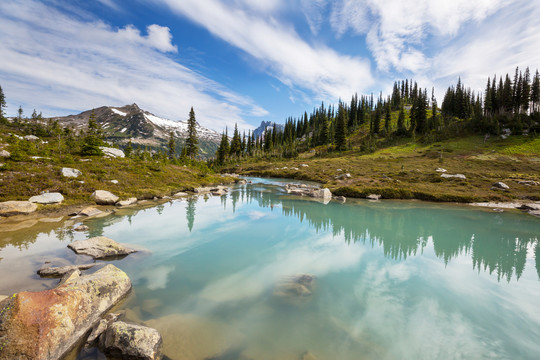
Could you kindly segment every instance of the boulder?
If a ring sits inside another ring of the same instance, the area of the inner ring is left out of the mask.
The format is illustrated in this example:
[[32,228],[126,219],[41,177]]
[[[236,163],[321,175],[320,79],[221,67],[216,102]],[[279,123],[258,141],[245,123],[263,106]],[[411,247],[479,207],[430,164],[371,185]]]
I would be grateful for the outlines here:
[[328,188],[325,188],[321,189],[314,189],[309,192],[308,195],[315,198],[320,198],[325,200],[329,200],[332,198],[332,194],[330,190]]
[[0,305],[0,337],[2,344],[0,355],[1,359],[22,359],[47,360],[63,358],[94,325],[100,320],[101,316],[125,296],[131,288],[131,281],[124,272],[112,265],[108,265],[92,274],[81,276],[74,272],[70,279],[55,288],[38,292],[21,292],[3,301]]
[[87,207],[85,208],[79,212],[78,211],[78,215],[86,216],[90,217],[91,216],[95,216],[100,214],[104,212],[94,207]]
[[61,171],[61,175],[65,177],[73,178],[77,178],[78,176],[82,175],[82,172],[80,170],[72,168],[62,168]]
[[92,257],[95,259],[102,259],[112,257],[126,256],[137,251],[136,250],[128,248],[107,237],[99,236],[88,239],[75,241],[67,246],[78,254],[87,255]]
[[535,186],[540,185],[540,183],[535,181],[529,180],[520,180],[522,181],[517,181],[518,184],[529,186]]
[[108,191],[102,190],[97,190],[92,193],[91,198],[99,205],[114,205],[119,199],[119,197]]
[[434,171],[438,172],[445,173],[448,171],[446,169],[442,168],[438,168]]
[[307,164],[302,164],[299,166],[303,167],[307,167],[306,168],[310,166]]
[[120,182],[117,180],[110,180],[110,182],[114,184],[118,184]]
[[366,199],[371,200],[379,200],[381,197],[381,195],[377,194],[371,194],[367,196],[366,195]]
[[89,345],[94,345],[95,343],[98,339],[100,335],[104,333],[107,329],[109,325],[118,320],[118,314],[110,313],[105,316],[105,318],[101,319],[98,324],[93,327],[92,331],[85,342]]
[[104,353],[114,357],[126,359],[157,360],[162,359],[162,338],[158,331],[152,328],[136,325],[126,323],[121,321],[117,321],[109,325],[105,331],[99,338],[99,347]]
[[123,207],[132,205],[137,203],[137,198],[133,197],[126,200],[118,201],[116,204],[116,206]]
[[492,185],[493,190],[494,189],[505,190],[509,190],[509,186],[502,182],[497,182]]
[[184,197],[189,195],[188,193],[184,192],[178,192],[173,195],[175,197]]
[[37,210],[37,205],[29,201],[7,201],[5,202],[0,202],[0,216],[4,216],[25,215],[29,214]]
[[237,184],[244,185],[248,183],[247,180],[243,179],[239,179],[234,182]]
[[224,189],[221,188],[216,190],[211,191],[211,194],[215,196],[221,196],[226,194],[228,190]]
[[100,147],[101,151],[103,152],[105,156],[112,157],[117,157],[124,158],[125,156],[124,152],[122,150],[114,148],[104,147]]
[[85,231],[89,230],[89,227],[86,225],[82,224],[80,225],[75,228],[74,227],[74,231]]
[[46,264],[36,272],[42,277],[61,277],[71,271],[76,270],[86,270],[91,268],[97,265],[97,264],[72,265],[57,267],[50,266]]
[[344,179],[349,179],[353,176],[350,175],[350,173],[344,173],[346,174],[342,174],[335,176],[336,181],[337,180]]
[[5,158],[9,158],[11,155],[8,151],[4,150],[0,150],[0,157]]
[[54,204],[61,203],[64,199],[63,195],[62,194],[57,192],[52,192],[54,193],[45,193],[35,196],[32,197],[28,200],[32,203],[47,204]]
[[466,176],[462,174],[448,174],[444,173],[440,175],[442,176],[440,177],[445,178],[454,178],[466,180]]
[[24,139],[28,141],[35,141],[39,140],[39,137],[32,135],[28,135],[24,136]]

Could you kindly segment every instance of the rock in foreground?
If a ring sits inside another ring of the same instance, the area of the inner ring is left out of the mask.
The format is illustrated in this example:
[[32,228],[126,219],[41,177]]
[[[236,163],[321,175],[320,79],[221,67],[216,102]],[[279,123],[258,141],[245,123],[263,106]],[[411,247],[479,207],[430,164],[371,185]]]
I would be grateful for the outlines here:
[[4,216],[25,215],[29,214],[37,210],[37,205],[31,202],[27,201],[8,201],[4,202],[0,202],[0,216]]
[[112,157],[116,157],[123,158],[125,157],[125,153],[122,150],[114,148],[106,147],[100,147],[101,151],[103,152],[105,156]]
[[119,197],[108,191],[102,190],[96,190],[93,194],[92,192],[91,198],[99,205],[114,205],[119,199]]
[[61,174],[63,177],[76,178],[81,175],[82,175],[82,172],[80,170],[72,168],[62,168],[61,170]]
[[3,346],[0,351],[0,359],[20,359],[49,360],[62,358],[99,320],[101,316],[126,295],[131,288],[131,281],[124,272],[112,265],[108,265],[95,273],[83,276],[71,276],[69,280],[56,288],[39,292],[21,292],[16,294],[0,303],[0,338]]
[[158,360],[162,358],[162,339],[158,331],[152,328],[125,323],[126,322],[117,321],[108,326],[104,333],[99,338],[99,347],[105,353],[111,356],[126,359]]
[[85,240],[81,240],[72,242],[67,246],[78,254],[88,255],[96,259],[102,259],[112,257],[126,256],[137,251],[136,250],[128,248],[107,237],[99,236]]

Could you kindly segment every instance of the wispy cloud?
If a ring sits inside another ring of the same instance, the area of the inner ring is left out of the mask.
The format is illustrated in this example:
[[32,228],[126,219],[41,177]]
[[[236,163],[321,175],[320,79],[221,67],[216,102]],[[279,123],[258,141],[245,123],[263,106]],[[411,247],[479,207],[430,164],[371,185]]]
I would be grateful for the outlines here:
[[284,84],[292,88],[298,88],[312,93],[319,99],[336,99],[341,96],[348,96],[352,93],[369,88],[373,83],[369,61],[363,58],[343,55],[324,45],[313,46],[301,38],[290,24],[283,23],[266,14],[246,10],[245,6],[218,0],[159,0],[167,5],[178,14],[189,18],[207,29],[213,34],[250,55],[265,66],[268,73],[278,79]]
[[168,55],[178,52],[168,28],[156,24],[148,25],[145,34],[130,24],[118,30],[98,20],[83,20],[36,1],[25,1],[3,0],[0,4],[0,37],[2,44],[0,51],[2,62],[0,69],[0,81],[8,101],[8,111],[14,113],[20,104],[28,109],[35,108],[51,115],[65,114],[107,104],[118,105],[136,102],[142,107],[159,115],[175,119],[185,119],[191,106],[195,107],[198,121],[203,125],[218,129],[238,123],[240,127],[250,128],[242,116],[260,116],[268,113],[249,98],[235,93],[223,86],[176,62]]

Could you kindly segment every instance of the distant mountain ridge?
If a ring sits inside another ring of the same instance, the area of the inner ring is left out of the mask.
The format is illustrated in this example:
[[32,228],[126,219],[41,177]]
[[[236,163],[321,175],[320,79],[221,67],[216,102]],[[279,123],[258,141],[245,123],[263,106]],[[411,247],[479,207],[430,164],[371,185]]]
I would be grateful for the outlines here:
[[261,123],[253,132],[256,138],[257,138],[264,135],[264,133],[268,128],[268,130],[272,130],[274,125],[275,124],[278,131],[283,131],[284,129],[284,125],[275,123],[274,122],[270,121],[261,121]]
[[[187,136],[188,125],[186,121],[174,121],[157,116],[140,108],[136,103],[119,107],[105,106],[85,111],[79,114],[52,118],[54,120],[58,120],[59,124],[65,127],[70,127],[76,130],[81,130],[87,127],[89,118],[93,111],[97,122],[101,127],[106,140],[124,147],[130,140],[134,146],[147,147],[155,149],[167,148],[171,130],[177,140],[177,151],[181,148]],[[201,126],[197,124],[196,130],[199,141],[200,155],[204,157],[213,157],[221,139],[221,135],[215,131]]]

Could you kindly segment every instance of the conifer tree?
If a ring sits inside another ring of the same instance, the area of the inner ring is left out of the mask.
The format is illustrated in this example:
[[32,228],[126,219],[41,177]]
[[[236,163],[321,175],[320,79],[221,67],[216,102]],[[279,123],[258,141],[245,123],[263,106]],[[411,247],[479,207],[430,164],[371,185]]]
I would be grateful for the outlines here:
[[175,159],[176,155],[176,145],[173,131],[171,130],[169,134],[168,151],[168,156],[169,160],[171,160]]
[[346,130],[348,121],[347,120],[347,114],[341,101],[339,104],[338,111],[336,127],[335,136],[335,141],[337,151],[342,151],[346,149]]
[[88,128],[85,136],[83,140],[83,146],[82,144],[81,154],[87,156],[99,156],[104,155],[100,148],[103,144],[101,137],[102,136],[100,128],[96,121],[95,114],[94,110],[92,110],[88,123]]
[[4,119],[4,110],[6,107],[6,102],[4,93],[1,86],[0,87],[0,120],[3,119]]
[[127,146],[124,149],[125,156],[129,158],[129,156],[130,158],[133,151],[133,148],[131,138],[128,142]]
[[199,149],[198,146],[198,140],[196,128],[197,124],[193,108],[192,106],[189,114],[188,125],[188,136],[185,142],[184,148],[186,149],[185,153],[187,157],[191,158],[195,158],[198,154]]
[[405,135],[406,133],[405,120],[405,116],[404,107],[402,103],[401,105],[397,122],[397,134],[400,135]]
[[537,108],[539,106],[540,102],[540,74],[538,70],[537,69],[532,83],[531,90],[531,96],[532,108],[531,113],[534,114],[538,111]]
[[237,126],[235,123],[235,127],[233,136],[230,147],[230,154],[233,156],[239,157],[241,155],[242,149],[241,140]]
[[222,134],[222,135],[219,147],[218,148],[217,153],[216,155],[218,164],[223,164],[227,158],[229,154],[229,143],[227,134],[226,132]]
[[390,103],[391,102],[387,101],[385,109],[385,131],[386,135],[389,135],[390,131],[391,121],[391,110]]

